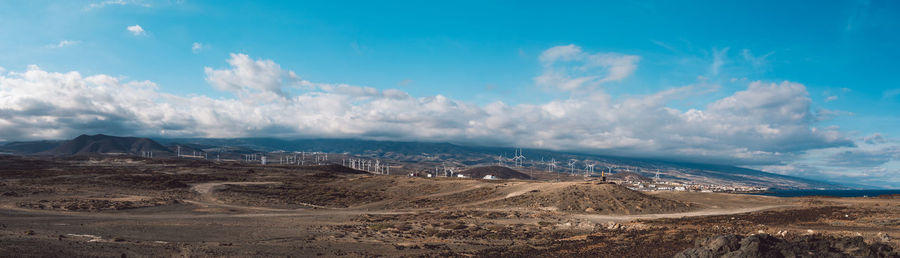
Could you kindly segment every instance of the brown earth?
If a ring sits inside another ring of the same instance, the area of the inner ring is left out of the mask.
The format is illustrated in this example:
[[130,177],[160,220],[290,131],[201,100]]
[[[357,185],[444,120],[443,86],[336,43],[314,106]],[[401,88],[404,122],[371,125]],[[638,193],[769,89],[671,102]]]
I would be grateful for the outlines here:
[[491,175],[499,179],[530,179],[532,178],[528,175],[510,168],[499,166],[483,166],[481,167],[477,167],[465,170],[459,173],[469,177],[474,178],[483,178],[488,175]]
[[0,156],[0,209],[0,254],[49,257],[118,256],[188,256],[197,257],[248,256],[518,256],[541,257],[578,256],[623,257],[670,257],[691,248],[709,248],[710,240],[727,234],[747,238],[764,233],[776,238],[764,243],[816,250],[792,243],[802,240],[819,246],[874,247],[880,251],[869,253],[876,257],[896,255],[900,230],[900,198],[783,198],[730,194],[677,192],[640,193],[617,185],[579,182],[563,182],[429,178],[359,174],[338,166],[313,167],[263,166],[188,160],[162,159],[89,158],[49,160]]
[[614,184],[582,183],[578,184],[564,183],[552,183],[537,189],[532,190],[520,195],[507,198],[484,204],[485,207],[526,207],[573,212],[608,214],[642,214],[683,212],[691,210],[694,205],[688,202],[682,202],[648,195]]

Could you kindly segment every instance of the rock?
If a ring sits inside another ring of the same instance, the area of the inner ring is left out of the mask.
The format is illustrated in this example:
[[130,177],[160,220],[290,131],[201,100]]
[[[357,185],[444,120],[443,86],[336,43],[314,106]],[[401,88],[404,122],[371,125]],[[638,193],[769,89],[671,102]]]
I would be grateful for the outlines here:
[[619,224],[614,222],[608,222],[606,225],[606,229],[609,230],[617,230],[622,228],[623,227]]
[[586,207],[585,212],[593,212],[596,210],[593,208],[587,208]]
[[891,240],[890,236],[888,234],[879,232],[877,235],[879,240],[882,242],[890,242]]
[[17,197],[21,196],[17,193],[12,191],[10,191],[2,193],[2,196],[9,197]]
[[733,235],[723,235],[699,239],[696,243],[696,247],[687,249],[675,255],[675,257],[900,257],[898,253],[893,251],[892,246],[882,243],[867,244],[862,237],[838,237],[815,235],[806,235],[795,238],[789,241],[765,234],[758,234],[745,237]]
[[577,224],[577,227],[581,229],[591,229],[591,230],[595,228],[595,224],[588,222],[581,222]]
[[175,179],[170,179],[172,180],[168,180],[162,184],[163,187],[168,188],[185,188],[190,186],[180,181]]
[[785,248],[785,241],[766,234],[757,234],[745,238],[740,241],[740,249],[727,254],[723,257],[780,257],[785,256],[778,251]]

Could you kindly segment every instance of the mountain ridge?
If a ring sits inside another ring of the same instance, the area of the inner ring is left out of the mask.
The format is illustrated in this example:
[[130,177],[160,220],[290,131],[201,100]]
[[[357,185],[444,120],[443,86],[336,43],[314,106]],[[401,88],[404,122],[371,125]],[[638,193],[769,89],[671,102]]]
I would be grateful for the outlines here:
[[83,134],[73,139],[65,142],[51,149],[36,153],[37,155],[58,156],[81,155],[116,154],[120,154],[139,155],[146,152],[171,153],[171,150],[151,139],[147,138],[110,136],[102,134],[90,135]]
[[[19,142],[0,146],[0,152],[11,144],[19,150],[17,154],[57,156],[76,155],[119,154],[139,155],[143,151],[154,151],[157,157],[173,156],[175,148],[180,147],[183,152],[204,151],[239,160],[242,154],[266,152],[321,152],[346,154],[362,157],[384,159],[414,164],[437,165],[446,162],[463,167],[471,167],[497,164],[497,157],[502,155],[509,165],[514,149],[506,147],[467,146],[444,142],[412,142],[347,139],[298,139],[288,140],[273,138],[158,138],[157,139],[101,135],[82,135],[69,141],[53,142]],[[846,185],[772,173],[730,165],[710,164],[598,155],[535,149],[523,149],[527,158],[523,169],[544,170],[546,165],[537,160],[557,160],[560,168],[565,166],[565,161],[574,160],[583,164],[592,163],[599,164],[596,169],[610,170],[615,173],[626,172],[651,179],[659,171],[661,180],[688,181],[709,184],[728,184],[739,183],[745,185],[792,189],[847,189]],[[54,148],[30,153],[22,150],[34,150],[49,147]],[[582,164],[577,169],[581,171]]]

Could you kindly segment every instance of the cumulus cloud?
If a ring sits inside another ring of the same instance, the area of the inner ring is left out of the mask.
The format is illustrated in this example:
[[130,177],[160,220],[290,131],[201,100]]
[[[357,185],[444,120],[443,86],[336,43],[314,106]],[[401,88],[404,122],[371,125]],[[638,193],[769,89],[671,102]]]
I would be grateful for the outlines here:
[[127,28],[126,29],[134,35],[137,36],[147,35],[144,29],[139,25],[133,25],[131,26],[127,26]]
[[616,53],[591,53],[583,51],[581,47],[571,44],[569,45],[555,46],[544,51],[539,58],[543,66],[543,73],[534,79],[537,84],[556,88],[568,91],[575,90],[587,86],[595,86],[604,83],[623,80],[632,74],[637,68],[637,62],[641,59],[637,56],[620,54]]
[[[752,82],[743,90],[714,102],[701,109],[677,110],[666,105],[668,100],[692,93],[690,87],[672,89],[649,95],[617,99],[600,91],[544,103],[510,105],[499,101],[481,106],[441,96],[414,97],[400,90],[383,90],[351,85],[308,82],[271,60],[252,58],[244,54],[232,54],[227,60],[229,67],[221,69],[205,68],[206,80],[213,88],[234,93],[234,98],[215,99],[205,96],[184,97],[161,92],[154,83],[147,81],[126,81],[107,75],[84,76],[76,72],[61,73],[45,71],[35,66],[25,71],[0,75],[0,138],[15,139],[65,138],[84,133],[98,132],[128,135],[196,137],[241,137],[262,135],[276,137],[353,137],[384,140],[444,141],[529,147],[648,157],[689,158],[694,160],[743,164],[774,164],[789,160],[807,150],[854,145],[836,128],[816,128],[817,115],[811,111],[811,101],[805,87],[795,82]],[[547,61],[581,58],[587,62],[595,55],[569,49],[560,49],[541,57]]]
[[271,60],[262,60],[264,59],[252,60],[247,54],[231,54],[227,61],[231,68],[227,69],[217,70],[209,67],[205,67],[206,81],[217,89],[234,93],[244,97],[267,97],[276,96],[287,97],[287,94],[282,90],[285,85],[301,85],[300,78],[292,71],[283,70],[280,66]]

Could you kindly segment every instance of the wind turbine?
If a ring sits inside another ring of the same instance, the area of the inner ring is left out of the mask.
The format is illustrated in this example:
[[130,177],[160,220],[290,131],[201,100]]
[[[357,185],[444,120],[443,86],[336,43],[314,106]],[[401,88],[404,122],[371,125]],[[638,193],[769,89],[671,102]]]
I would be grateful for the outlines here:
[[[552,158],[548,165],[548,172],[554,172],[557,165],[556,164],[555,158]],[[560,176],[558,172],[557,173],[557,181],[561,180],[560,179],[559,176]]]
[[574,160],[570,160],[568,164],[570,168],[570,174],[573,175],[574,175],[574,165],[576,162],[576,160],[572,159]]
[[513,159],[515,163],[515,167],[520,167],[524,165],[524,161],[526,160],[525,156],[523,154],[523,150],[521,149],[516,149],[515,155],[514,155]]

